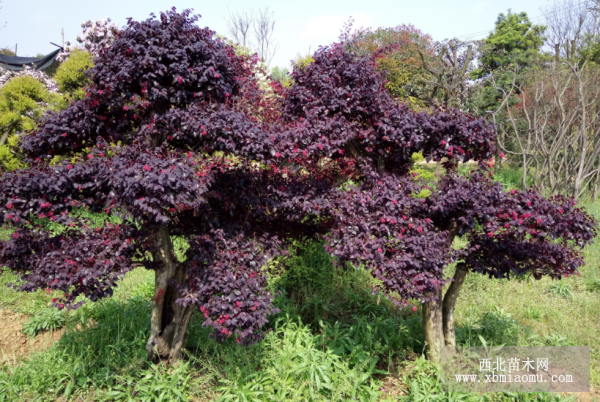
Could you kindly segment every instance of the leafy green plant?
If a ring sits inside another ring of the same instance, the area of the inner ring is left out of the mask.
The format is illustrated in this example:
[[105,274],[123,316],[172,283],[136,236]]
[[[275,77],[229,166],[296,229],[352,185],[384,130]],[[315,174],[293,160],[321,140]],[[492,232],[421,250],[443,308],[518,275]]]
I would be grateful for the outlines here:
[[293,321],[289,321],[276,328],[264,341],[268,346],[269,353],[260,371],[247,374],[238,369],[230,373],[229,378],[220,381],[224,385],[217,390],[221,392],[220,401],[251,401],[255,400],[268,401],[311,401],[376,400],[380,394],[375,383],[370,377],[377,372],[372,361],[364,359],[351,367],[348,361],[328,350],[319,350],[318,339],[311,334],[309,327]]
[[103,395],[111,400],[118,401],[124,400],[129,401],[151,402],[160,401],[188,401],[186,394],[189,388],[191,376],[189,363],[183,363],[173,369],[169,370],[162,365],[150,365],[150,367],[142,372],[141,378],[135,377],[128,377],[121,379],[121,383],[114,387]]
[[545,345],[550,346],[575,346],[574,342],[570,340],[571,339],[567,336],[563,336],[555,333],[553,334],[545,337],[544,339]]
[[508,345],[518,345],[524,329],[512,316],[512,314],[506,312],[504,309],[494,306],[492,311],[484,313],[479,319],[471,319],[466,321],[463,325],[457,327],[457,343],[469,346],[482,346],[482,338],[489,346]]
[[548,292],[554,295],[569,299],[573,298],[574,294],[572,290],[570,285],[564,281],[561,280],[551,283],[548,288]]
[[42,331],[54,331],[62,327],[65,323],[65,316],[63,312],[55,308],[47,308],[42,310],[23,325],[23,333],[32,338]]

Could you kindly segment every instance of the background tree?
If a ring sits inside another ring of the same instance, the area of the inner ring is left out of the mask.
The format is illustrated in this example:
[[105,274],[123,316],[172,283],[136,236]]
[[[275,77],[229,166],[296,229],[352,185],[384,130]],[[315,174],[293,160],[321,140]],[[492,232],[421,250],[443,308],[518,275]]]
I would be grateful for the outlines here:
[[[531,24],[526,12],[514,13],[509,10],[507,14],[499,14],[494,30],[483,42],[480,46],[479,68],[471,73],[471,77],[477,79],[486,78],[493,73],[496,84],[506,89],[510,88],[511,84],[517,77],[512,77],[515,71],[514,66],[519,64],[519,71],[523,72],[532,61],[534,57],[538,57],[544,41],[545,26]],[[496,112],[502,101],[502,93],[494,88],[485,79],[481,84],[476,102],[472,107],[479,113]],[[512,102],[517,101],[513,98]]]
[[424,102],[427,98],[427,92],[428,74],[423,68],[420,52],[429,55],[433,54],[434,47],[431,37],[411,25],[400,25],[394,28],[362,29],[353,32],[345,39],[347,48],[362,55],[370,55],[377,59],[377,69],[385,74],[387,80],[385,86],[393,97],[417,106],[424,106]]
[[435,56],[421,53],[421,59],[424,70],[430,74],[430,91],[427,95],[427,103],[431,105],[439,105],[443,104],[450,108],[464,108],[469,94],[469,75],[473,70],[473,62],[476,58],[477,52],[477,45],[470,42],[465,42],[454,39],[442,42],[437,44],[436,49]]
[[[503,115],[509,123],[497,125],[501,129],[500,144],[504,151],[521,158],[523,181],[524,188],[527,175],[531,176],[535,184],[549,194],[569,194],[576,198],[586,195],[596,199],[600,190],[599,183],[600,167],[598,163],[600,156],[599,114],[600,108],[600,70],[596,67],[591,67],[568,61],[559,64],[540,61],[536,69],[532,65],[523,76],[523,83],[514,82],[511,92],[505,90],[500,86],[495,87],[503,93]],[[507,105],[512,92],[518,94],[518,103],[514,105]],[[500,118],[494,114],[494,120]]]
[[253,9],[234,12],[230,11],[227,19],[228,31],[232,38],[240,45],[244,47],[250,48],[256,51],[261,61],[268,67],[279,47],[273,37],[276,21],[274,17],[274,13],[269,11],[269,7],[265,7],[256,11]]
[[527,65],[533,55],[538,54],[540,49],[544,42],[543,35],[546,29],[546,26],[535,25],[529,21],[527,14],[523,12],[517,14],[508,10],[507,14],[499,14],[494,30],[485,40],[485,45],[481,50],[480,64],[481,64],[479,75],[484,75],[499,68],[504,67],[512,63],[518,63],[521,65]]
[[[181,357],[191,313],[197,307],[218,341],[232,337],[242,344],[256,342],[273,308],[261,267],[291,239],[320,238],[342,266],[365,267],[382,282],[381,291],[397,294],[405,304],[410,297],[424,302],[423,328],[430,357],[436,360],[444,344],[452,344],[453,324],[451,317],[460,285],[456,285],[443,309],[442,288],[447,281],[443,269],[456,257],[462,264],[455,277],[456,282],[469,270],[500,277],[532,271],[556,277],[575,273],[583,261],[576,248],[592,240],[596,223],[570,200],[559,198],[548,201],[533,191],[505,193],[499,184],[491,182],[484,162],[495,152],[495,129],[486,121],[456,110],[415,111],[391,98],[372,59],[349,52],[340,44],[319,49],[309,64],[294,66],[292,85],[286,89],[275,83],[267,97],[252,73],[256,59],[235,55],[235,49],[215,37],[213,31],[199,28],[190,13],[172,10],[142,22],[130,21],[111,46],[101,50],[89,75],[91,82],[86,97],[59,113],[48,116],[39,129],[23,137],[22,146],[30,168],[0,177],[0,203],[3,222],[15,229],[10,240],[2,242],[0,261],[20,276],[19,290],[48,288],[65,292],[56,305],[76,307],[76,298],[82,294],[93,300],[110,295],[120,276],[138,264],[156,273],[148,351],[149,359],[166,358],[175,364]],[[418,151],[433,161],[447,156],[447,176],[423,198],[427,185],[411,175],[412,154]],[[120,225],[93,226],[76,208],[121,215]],[[467,159],[481,161],[481,170],[467,180],[456,176],[457,161]],[[189,246],[181,262],[173,252],[173,239],[181,235]],[[64,226],[60,236],[39,229],[39,218]],[[450,245],[455,236],[466,236],[467,246],[457,253]],[[63,163],[50,165],[52,155],[63,155]],[[85,144],[87,156],[78,155]]]
[[547,27],[545,31],[545,42],[548,51],[560,57],[571,59],[577,56],[582,49],[588,46],[594,35],[594,19],[593,14],[585,2],[576,2],[572,0],[565,0],[559,1],[555,0],[547,6],[544,10],[545,23]]

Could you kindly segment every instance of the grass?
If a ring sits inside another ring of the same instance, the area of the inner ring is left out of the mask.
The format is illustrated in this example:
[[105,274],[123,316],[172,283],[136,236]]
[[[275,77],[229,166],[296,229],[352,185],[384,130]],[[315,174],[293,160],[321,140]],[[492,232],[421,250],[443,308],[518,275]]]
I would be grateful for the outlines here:
[[[0,401],[27,400],[82,400],[88,401],[165,400],[276,401],[333,401],[337,400],[384,401],[566,401],[571,399],[554,394],[455,394],[442,391],[436,367],[420,356],[423,350],[420,311],[413,312],[411,307],[400,310],[390,300],[371,295],[372,278],[366,272],[334,267],[319,243],[303,243],[294,248],[286,259],[270,267],[270,286],[280,294],[275,301],[281,312],[270,320],[264,341],[246,348],[229,341],[219,344],[211,339],[200,315],[193,315],[187,346],[187,360],[175,369],[146,362],[145,346],[149,330],[150,302],[153,295],[154,274],[142,268],[129,272],[109,299],[87,304],[67,316],[64,335],[54,347],[33,354],[18,364],[0,369]],[[499,344],[528,345],[589,345],[591,349],[591,382],[596,388],[600,385],[600,246],[596,244],[585,249],[586,265],[578,276],[555,281],[546,278],[536,281],[530,276],[517,280],[497,280],[474,274],[467,276],[455,313],[458,342],[464,345]],[[5,286],[17,278],[3,271],[0,275],[0,307],[33,316],[47,308],[55,295],[43,291],[20,293]],[[501,179],[507,189],[520,183],[519,173],[508,172]],[[600,219],[600,203],[588,205],[589,211]],[[0,229],[0,237],[11,235],[8,231]]]

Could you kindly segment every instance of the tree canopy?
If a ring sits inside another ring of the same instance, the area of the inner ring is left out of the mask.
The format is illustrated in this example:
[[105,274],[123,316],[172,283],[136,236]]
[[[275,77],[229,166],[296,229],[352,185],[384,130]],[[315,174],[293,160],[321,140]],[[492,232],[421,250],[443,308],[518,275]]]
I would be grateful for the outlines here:
[[502,13],[498,16],[494,30],[485,40],[485,46],[482,52],[480,74],[485,74],[501,67],[505,67],[512,63],[518,63],[521,65],[526,65],[528,61],[533,55],[538,53],[544,41],[543,35],[546,27],[541,25],[534,25],[525,12],[518,13],[514,13],[509,10],[506,14]]

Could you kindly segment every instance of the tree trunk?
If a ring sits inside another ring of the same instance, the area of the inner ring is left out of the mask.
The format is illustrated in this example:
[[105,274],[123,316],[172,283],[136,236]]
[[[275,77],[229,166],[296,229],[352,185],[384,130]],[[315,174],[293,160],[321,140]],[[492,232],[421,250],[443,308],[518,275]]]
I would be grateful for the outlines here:
[[523,155],[523,161],[522,180],[522,189],[525,190],[527,189],[527,157],[524,153]]
[[174,302],[180,297],[179,292],[170,284],[171,278],[180,283],[186,279],[186,267],[176,259],[167,226],[163,226],[157,231],[155,240],[159,249],[154,258],[162,263],[155,271],[155,292],[151,320],[151,331],[149,339],[146,345],[149,360],[155,362],[161,359],[166,359],[170,365],[176,365],[182,356],[182,349],[185,345],[190,320],[193,310],[193,305],[184,307]]
[[444,296],[442,305],[443,319],[443,331],[445,346],[455,348],[456,346],[456,342],[454,318],[453,314],[458,296],[465,279],[468,272],[465,268],[463,264],[457,264],[453,282],[452,282]]
[[423,303],[423,315],[422,324],[425,342],[425,346],[429,359],[434,362],[438,362],[440,358],[441,352],[444,346],[444,340],[442,318],[442,298],[441,289],[429,294],[428,297],[436,297],[436,300],[434,300]]

